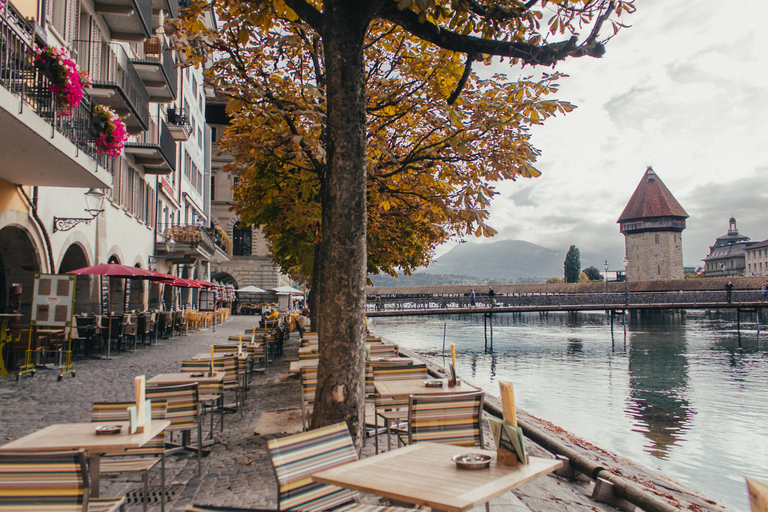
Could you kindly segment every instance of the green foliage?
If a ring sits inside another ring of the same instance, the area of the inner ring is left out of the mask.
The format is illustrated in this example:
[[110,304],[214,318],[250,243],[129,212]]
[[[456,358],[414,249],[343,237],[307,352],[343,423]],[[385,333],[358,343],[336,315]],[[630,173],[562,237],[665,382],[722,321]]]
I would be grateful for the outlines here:
[[591,266],[586,268],[581,271],[585,274],[589,281],[603,281],[604,279],[602,274],[595,266]]
[[571,245],[565,257],[564,264],[564,281],[567,283],[574,283],[579,282],[581,264],[580,257],[580,250],[573,245]]

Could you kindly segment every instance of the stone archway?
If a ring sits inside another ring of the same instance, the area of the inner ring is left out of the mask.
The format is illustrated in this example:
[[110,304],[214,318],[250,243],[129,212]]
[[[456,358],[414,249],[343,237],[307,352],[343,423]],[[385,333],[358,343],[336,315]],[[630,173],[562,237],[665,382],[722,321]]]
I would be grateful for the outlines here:
[[[75,294],[75,311],[79,313],[83,312],[91,314],[99,314],[99,280],[97,276],[87,275],[77,275]],[[64,274],[73,270],[89,266],[88,258],[83,248],[78,244],[72,244],[67,249],[61,261],[58,271],[59,274]]]
[[2,285],[0,303],[0,310],[4,311],[8,303],[8,287],[15,283],[22,284],[22,323],[29,323],[33,290],[34,274],[41,271],[41,265],[30,234],[25,229],[14,226],[6,226],[0,230],[0,285]]

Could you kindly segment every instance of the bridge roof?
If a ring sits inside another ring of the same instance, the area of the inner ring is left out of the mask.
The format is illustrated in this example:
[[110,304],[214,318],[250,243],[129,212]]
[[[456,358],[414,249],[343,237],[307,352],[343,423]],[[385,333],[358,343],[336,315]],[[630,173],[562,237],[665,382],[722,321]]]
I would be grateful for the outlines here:
[[663,217],[674,217],[685,218],[689,216],[660,179],[652,168],[648,167],[644,175],[617,222],[621,223],[627,221],[646,218]]

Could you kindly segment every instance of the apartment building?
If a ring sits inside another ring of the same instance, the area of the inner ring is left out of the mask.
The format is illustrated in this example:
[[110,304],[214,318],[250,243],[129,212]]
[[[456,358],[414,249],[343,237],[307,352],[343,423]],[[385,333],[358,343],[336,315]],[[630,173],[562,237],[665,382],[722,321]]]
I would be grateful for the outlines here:
[[232,155],[219,149],[218,143],[229,123],[229,117],[225,110],[227,100],[221,97],[211,96],[207,98],[206,119],[211,131],[211,212],[214,224],[232,240],[232,257],[226,261],[218,261],[212,264],[212,277],[226,284],[231,284],[238,288],[254,285],[269,292],[258,296],[241,296],[241,302],[277,302],[277,295],[271,290],[277,287],[295,284],[288,276],[281,273],[279,267],[275,266],[269,254],[269,248],[261,230],[252,226],[244,225],[233,208],[235,203],[233,188],[239,179],[237,175],[223,170],[225,166],[233,161]]
[[[80,267],[110,262],[146,268],[150,267],[178,275],[206,279],[210,277],[210,262],[228,258],[226,245],[210,227],[209,155],[206,151],[205,105],[201,70],[176,68],[176,58],[163,32],[163,19],[178,16],[179,0],[5,0],[0,7],[0,178],[0,312],[6,308],[8,287],[13,283],[22,284],[22,302],[29,305],[34,272],[63,273]],[[64,48],[90,80],[78,105],[66,111],[52,87],[58,78],[35,61],[35,48]],[[121,118],[130,137],[116,156],[105,154],[99,143],[100,129],[96,106],[108,107]],[[96,311],[100,297],[97,279],[79,278],[76,297],[79,310]],[[134,281],[129,308],[141,308],[150,300],[145,283]],[[114,293],[124,295],[119,285]]]

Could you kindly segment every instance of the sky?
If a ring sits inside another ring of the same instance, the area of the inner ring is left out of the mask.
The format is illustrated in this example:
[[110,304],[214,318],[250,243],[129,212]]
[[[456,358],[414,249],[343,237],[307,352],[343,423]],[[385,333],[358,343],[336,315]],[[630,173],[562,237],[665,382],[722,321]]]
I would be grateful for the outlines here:
[[[533,143],[542,153],[536,165],[542,177],[498,184],[488,223],[500,232],[495,238],[470,240],[485,243],[503,239],[523,240],[558,250],[575,244],[583,253],[604,254],[611,269],[621,269],[625,244],[616,222],[649,165],[690,215],[683,235],[683,264],[698,267],[717,237],[727,233],[729,217],[735,216],[740,233],[756,241],[768,239],[768,43],[768,0],[674,2],[658,0],[637,0],[637,11],[624,19],[631,25],[606,44],[607,53],[599,60],[588,57],[566,61],[555,68],[571,76],[562,80],[558,98],[575,104],[579,108],[533,129]],[[479,73],[504,71],[510,78],[521,76],[521,72],[497,64]],[[448,251],[455,243],[438,248],[438,256]]]

